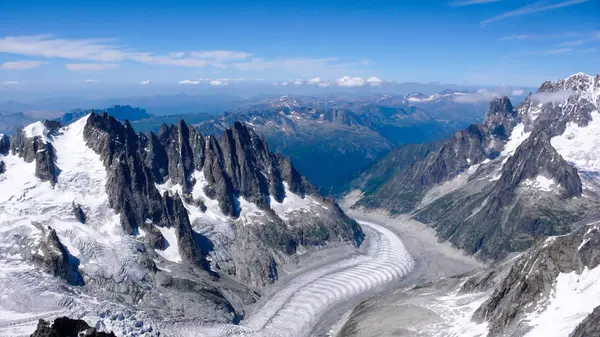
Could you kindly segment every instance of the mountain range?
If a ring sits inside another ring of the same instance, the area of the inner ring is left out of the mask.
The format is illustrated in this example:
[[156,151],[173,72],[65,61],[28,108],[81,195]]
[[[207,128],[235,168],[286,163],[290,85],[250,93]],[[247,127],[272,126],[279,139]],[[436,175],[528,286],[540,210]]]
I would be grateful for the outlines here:
[[[3,231],[0,284],[13,294],[11,302],[3,302],[3,310],[39,313],[66,311],[79,312],[93,310],[95,315],[127,315],[141,319],[135,308],[144,308],[144,315],[170,320],[197,322],[237,322],[243,317],[245,308],[260,297],[260,289],[277,281],[285,264],[298,258],[298,253],[338,245],[358,248],[365,236],[357,222],[346,216],[333,200],[323,198],[312,184],[295,169],[288,158],[273,154],[265,141],[244,125],[237,123],[217,137],[203,135],[183,121],[171,126],[163,125],[157,133],[137,134],[129,122],[122,123],[110,115],[91,112],[66,126],[57,121],[36,122],[15,133],[13,137],[2,136],[0,151],[1,227]],[[152,327],[134,324],[130,333],[143,333]],[[63,279],[70,287],[57,287]]]
[[254,105],[241,107],[196,125],[202,132],[211,134],[220,132],[236,121],[244,122],[267,139],[272,148],[290,157],[303,173],[320,188],[322,192],[336,194],[356,174],[386,154],[397,145],[408,143],[420,143],[444,138],[462,127],[479,120],[486,107],[479,102],[463,104],[455,99],[465,93],[445,91],[431,96],[417,93],[406,95],[388,95],[374,94],[366,96],[283,96],[276,99],[269,99]]

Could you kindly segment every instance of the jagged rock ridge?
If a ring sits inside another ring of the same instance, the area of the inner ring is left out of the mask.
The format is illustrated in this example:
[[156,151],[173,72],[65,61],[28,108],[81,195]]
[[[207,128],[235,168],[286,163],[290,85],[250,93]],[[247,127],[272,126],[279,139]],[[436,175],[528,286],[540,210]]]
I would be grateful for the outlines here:
[[[198,248],[195,242],[209,242],[209,239],[194,231],[186,209],[194,206],[205,212],[204,204],[214,198],[218,203],[220,212],[235,219],[240,216],[240,198],[255,205],[265,212],[265,225],[239,228],[232,249],[238,245],[261,252],[253,256],[257,263],[248,260],[248,254],[231,252],[231,259],[220,261],[219,267],[254,284],[258,285],[277,280],[276,265],[287,260],[284,256],[295,253],[297,245],[320,245],[332,240],[359,245],[363,236],[359,226],[343,214],[334,202],[322,199],[311,184],[294,169],[289,159],[271,153],[265,141],[242,124],[236,123],[218,138],[211,136],[205,137],[182,121],[176,126],[162,126],[158,134],[136,135],[128,122],[122,124],[106,114],[100,115],[91,113],[84,131],[84,136],[89,146],[101,155],[108,172],[107,191],[111,205],[120,215],[123,228],[128,234],[136,235],[140,229],[149,234],[156,246],[160,246],[161,236],[147,220],[159,227],[176,228],[179,247],[183,257],[207,268],[208,262],[205,258],[209,252]],[[301,197],[311,196],[330,206],[323,210],[328,216],[313,216],[305,223],[294,225],[286,224],[271,208],[271,203],[282,203],[286,196],[286,190]],[[168,184],[181,186],[179,192],[174,195],[166,193],[161,197],[154,184]],[[205,184],[199,188],[208,199],[194,198],[193,194],[196,184]],[[257,238],[259,242],[252,243],[251,237]],[[270,253],[273,249],[282,253]]]

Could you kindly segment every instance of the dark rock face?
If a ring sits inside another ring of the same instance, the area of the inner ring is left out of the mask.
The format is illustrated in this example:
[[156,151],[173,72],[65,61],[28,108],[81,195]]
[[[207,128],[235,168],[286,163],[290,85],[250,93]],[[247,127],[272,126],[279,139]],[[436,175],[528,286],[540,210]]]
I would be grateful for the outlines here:
[[80,223],[85,224],[86,220],[86,218],[85,214],[83,210],[79,204],[73,201],[72,206],[72,208],[73,214]]
[[402,167],[386,182],[382,184],[374,191],[368,193],[356,206],[383,207],[394,213],[402,213],[410,211],[417,205],[427,188],[453,178],[463,172],[472,165],[480,163],[487,159],[495,158],[503,145],[502,141],[506,139],[518,121],[518,116],[507,96],[493,100],[490,104],[483,124],[472,124],[467,128],[457,132],[449,139],[442,144],[437,151],[430,153],[424,159],[421,154],[424,147],[430,151],[430,146],[437,146],[437,142],[427,146],[414,146],[408,149],[413,151],[403,155],[420,159],[406,167]]
[[0,162],[0,174],[2,174],[6,172],[6,168],[5,164],[1,159]]
[[66,317],[57,317],[51,326],[48,322],[41,319],[39,321],[35,332],[30,337],[74,337],[79,336],[102,337],[116,337],[115,333],[108,333],[97,331],[97,329],[89,326],[85,321],[73,319]]
[[507,139],[512,131],[518,119],[518,114],[514,109],[508,97],[504,96],[504,97],[495,99],[491,101],[483,124],[490,130],[491,134],[502,139]]
[[[533,179],[541,175],[559,184],[563,194],[556,196],[562,200],[582,195],[582,186],[577,170],[564,160],[550,144],[550,139],[544,129],[539,129],[522,143],[504,165],[499,179],[483,188],[481,192],[470,195],[451,194],[434,202],[418,212],[416,218],[427,223],[436,223],[435,227],[441,237],[450,241],[466,251],[487,259],[502,259],[507,253],[527,249],[532,243],[534,237],[542,235],[556,235],[563,234],[569,230],[568,225],[576,219],[561,215],[560,208],[565,206],[551,206],[557,208],[549,211],[541,208],[541,205],[529,205],[520,199],[517,192],[521,183],[526,180]],[[546,212],[554,212],[553,216],[546,216]]]
[[[37,150],[35,155],[36,171],[36,175],[40,180],[44,181],[48,181],[54,186],[57,180],[58,172],[59,171],[55,164],[56,156],[54,148],[51,144],[47,143],[42,143],[37,146]],[[40,143],[42,139],[38,139],[35,143]]]
[[395,213],[401,213],[410,211],[417,205],[427,188],[457,176],[473,164],[477,164],[497,155],[493,145],[494,140],[490,136],[486,126],[473,124],[466,129],[458,132],[441,146],[439,150],[430,154],[426,158],[411,165],[395,175],[378,189],[361,200],[356,206],[373,207],[377,204]]
[[170,222],[176,226],[176,235],[178,242],[180,254],[184,260],[193,262],[205,267],[209,266],[203,258],[203,253],[198,245],[196,241],[195,234],[192,230],[186,210],[178,194],[171,198],[166,192],[163,196],[163,202]]
[[370,168],[352,181],[349,190],[358,189],[368,194],[368,193],[377,189],[396,174],[416,162],[421,161],[433,152],[439,150],[442,146],[443,142],[431,142],[433,143],[411,144],[402,145],[396,148]]
[[[600,243],[600,233],[597,225],[585,226],[565,236],[553,237],[539,240],[528,252],[516,260],[507,276],[497,285],[491,297],[486,300],[474,313],[473,318],[476,322],[489,321],[489,336],[501,336],[508,335],[517,330],[523,330],[523,324],[519,322],[527,313],[549,296],[557,276],[561,273],[568,273],[575,272],[579,275],[586,268],[592,269],[600,265],[600,253],[597,248]],[[582,322],[580,331],[587,331],[587,329],[596,329]],[[597,319],[592,313],[588,323]]]
[[138,139],[131,126],[127,121],[123,124],[106,114],[100,116],[92,112],[84,129],[84,137],[89,147],[101,155],[108,172],[107,191],[111,207],[120,214],[123,230],[129,234],[137,234],[139,228],[144,228],[150,235],[153,247],[162,240],[159,232],[148,223],[147,219],[151,220],[157,226],[169,228],[173,227],[178,228],[178,240],[181,244],[182,256],[190,262],[205,266],[206,264],[202,255],[195,247],[193,234],[188,217],[178,196],[172,197],[166,194],[162,197],[154,185],[154,177],[150,168],[144,165]]
[[600,336],[600,305],[594,309],[594,311],[585,318],[576,328],[568,337],[579,337],[596,336]]
[[497,194],[498,202],[503,206],[508,204],[512,199],[511,194],[520,182],[526,179],[532,179],[543,173],[547,178],[552,178],[564,188],[564,196],[568,198],[582,195],[582,184],[576,168],[573,167],[562,158],[551,145],[549,135],[541,128],[537,128],[524,143],[520,145],[514,155],[509,158],[503,169],[503,173],[497,185]]
[[52,275],[62,278],[72,285],[83,285],[83,279],[79,273],[78,268],[79,261],[71,255],[67,249],[61,242],[53,228],[45,228],[38,224],[34,223],[35,226],[42,230],[43,237],[38,244],[33,246],[31,251],[24,252],[25,258],[31,261]]
[[6,155],[9,153],[10,147],[10,138],[6,135],[1,135],[0,138],[0,154],[2,155]]

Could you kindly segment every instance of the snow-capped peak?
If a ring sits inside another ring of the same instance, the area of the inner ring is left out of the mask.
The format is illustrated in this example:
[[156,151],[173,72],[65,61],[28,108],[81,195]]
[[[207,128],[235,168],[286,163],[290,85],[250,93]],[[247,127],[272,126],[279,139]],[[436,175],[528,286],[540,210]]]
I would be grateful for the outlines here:
[[45,125],[40,121],[38,121],[33,123],[26,126],[23,130],[27,138],[33,138],[37,136],[41,137],[44,141],[45,142],[49,142],[49,138],[48,137],[49,131]]

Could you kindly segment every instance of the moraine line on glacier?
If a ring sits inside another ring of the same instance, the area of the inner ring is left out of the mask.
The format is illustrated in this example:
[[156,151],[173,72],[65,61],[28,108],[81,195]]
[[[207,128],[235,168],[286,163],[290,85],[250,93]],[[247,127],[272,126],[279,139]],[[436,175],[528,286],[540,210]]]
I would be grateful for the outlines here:
[[403,277],[414,269],[414,261],[399,238],[391,231],[379,225],[363,221],[359,221],[370,240],[367,254],[346,259],[296,277],[287,287],[279,291],[263,306],[242,321],[240,325],[225,325],[197,328],[177,332],[190,336],[199,334],[206,337],[257,336],[273,337],[278,336],[303,337],[308,336],[321,317],[334,306],[353,297]]

